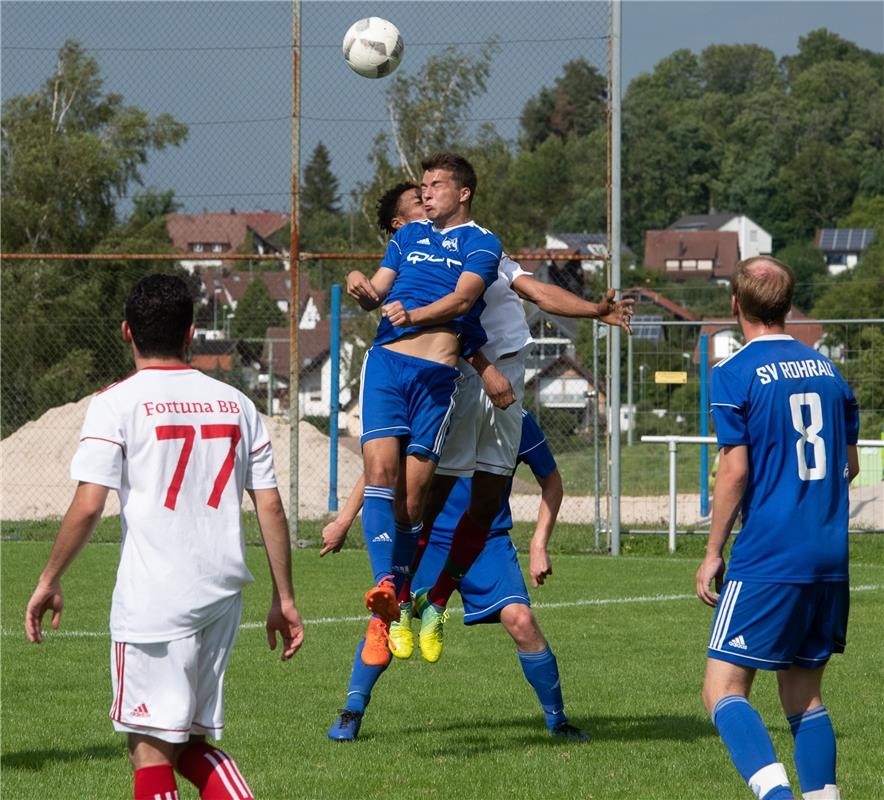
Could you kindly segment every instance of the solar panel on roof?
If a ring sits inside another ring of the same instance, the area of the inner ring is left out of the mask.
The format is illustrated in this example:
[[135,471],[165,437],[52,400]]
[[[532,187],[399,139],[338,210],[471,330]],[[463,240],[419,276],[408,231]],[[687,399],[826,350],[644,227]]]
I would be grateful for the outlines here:
[[874,229],[820,229],[820,249],[830,252],[860,252],[870,245],[874,239]]
[[633,336],[638,339],[654,342],[659,342],[664,339],[663,326],[659,324],[664,318],[660,315],[634,315],[632,321]]

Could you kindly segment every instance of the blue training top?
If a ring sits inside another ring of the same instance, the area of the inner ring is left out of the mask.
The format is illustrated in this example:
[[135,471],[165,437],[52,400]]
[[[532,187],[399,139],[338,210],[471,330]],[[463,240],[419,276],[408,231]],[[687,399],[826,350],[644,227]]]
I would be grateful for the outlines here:
[[[522,420],[522,429],[517,462],[526,463],[537,478],[544,478],[556,470],[556,462],[543,433],[535,419],[529,411],[523,411]],[[455,529],[462,515],[469,505],[471,492],[471,477],[462,477],[457,479],[446,503],[436,520],[432,533],[433,541],[448,544],[452,541]],[[512,478],[507,483],[503,496],[501,508],[492,524],[488,537],[507,535],[513,524],[509,501],[512,485]]]
[[[471,221],[442,231],[436,230],[430,220],[411,222],[399,229],[390,241],[380,266],[395,270],[398,274],[384,303],[399,300],[406,310],[426,306],[453,292],[463,271],[472,272],[482,277],[486,290],[497,278],[502,249],[496,236]],[[460,335],[462,355],[469,356],[483,345],[487,339],[478,321],[485,304],[481,296],[467,313],[444,324]],[[384,317],[379,324],[374,342],[379,345],[393,341],[402,336],[420,331],[423,326],[395,327]]]
[[767,335],[756,338],[712,369],[710,397],[719,446],[748,445],[749,476],[742,503],[742,528],[734,543],[727,572],[727,579],[777,583],[809,583],[819,581],[840,581],[848,579],[848,474],[847,445],[857,443],[859,424],[858,404],[852,392],[830,360],[787,335]]

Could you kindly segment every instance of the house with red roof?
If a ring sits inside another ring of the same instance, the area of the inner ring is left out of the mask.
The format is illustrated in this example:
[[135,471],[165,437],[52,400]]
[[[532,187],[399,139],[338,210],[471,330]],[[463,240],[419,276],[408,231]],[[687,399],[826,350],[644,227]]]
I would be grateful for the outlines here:
[[673,280],[704,279],[726,283],[734,273],[740,258],[739,241],[737,231],[689,231],[667,230],[646,230],[644,266],[649,269],[664,273]]
[[224,259],[225,254],[248,252],[269,258],[278,257],[288,266],[286,253],[271,238],[290,223],[289,214],[269,211],[251,212],[239,212],[233,209],[228,212],[207,212],[191,215],[170,214],[166,218],[167,233],[172,244],[183,253],[217,254],[217,259],[197,260],[183,258],[180,262],[183,267],[191,272],[201,267],[218,267],[229,266],[236,262]]

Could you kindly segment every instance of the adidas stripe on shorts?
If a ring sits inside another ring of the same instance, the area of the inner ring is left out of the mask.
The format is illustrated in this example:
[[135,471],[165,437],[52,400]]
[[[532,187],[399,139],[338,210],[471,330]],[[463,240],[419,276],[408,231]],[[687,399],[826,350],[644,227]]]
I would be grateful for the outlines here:
[[849,610],[849,588],[847,582],[823,582],[812,584],[776,584],[734,580],[728,580],[724,584],[714,617],[707,653],[709,657],[754,668],[773,670],[787,668],[793,664],[807,668],[822,666],[835,653],[844,652]]
[[109,715],[116,731],[150,736],[172,743],[187,742],[191,735],[204,735],[220,740],[224,725],[223,684],[225,669],[236,637],[241,616],[242,599],[240,594],[230,597],[230,603],[222,615],[195,634],[168,642],[142,643],[111,642],[111,667],[113,702]]

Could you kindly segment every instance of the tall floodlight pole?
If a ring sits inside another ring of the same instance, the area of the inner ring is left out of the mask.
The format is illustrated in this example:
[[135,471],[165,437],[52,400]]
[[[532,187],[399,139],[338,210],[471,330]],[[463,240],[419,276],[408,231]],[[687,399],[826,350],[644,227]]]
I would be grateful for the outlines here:
[[[610,225],[608,245],[611,256],[611,285],[617,290],[616,297],[621,297],[621,160],[621,0],[611,0],[611,31],[609,76],[610,142]],[[611,433],[611,454],[609,487],[611,508],[610,520],[611,554],[615,556],[620,555],[620,502],[621,498],[620,479],[620,396],[621,380],[620,327],[612,327],[610,340],[611,364],[611,394],[609,398]]]
[[289,424],[290,428],[289,469],[290,486],[289,495],[289,521],[290,535],[293,542],[298,538],[299,499],[298,488],[299,464],[299,370],[300,362],[298,346],[299,309],[299,269],[300,247],[299,224],[300,118],[300,0],[292,0],[292,94],[290,228],[289,258],[290,268],[290,362],[289,391]]

